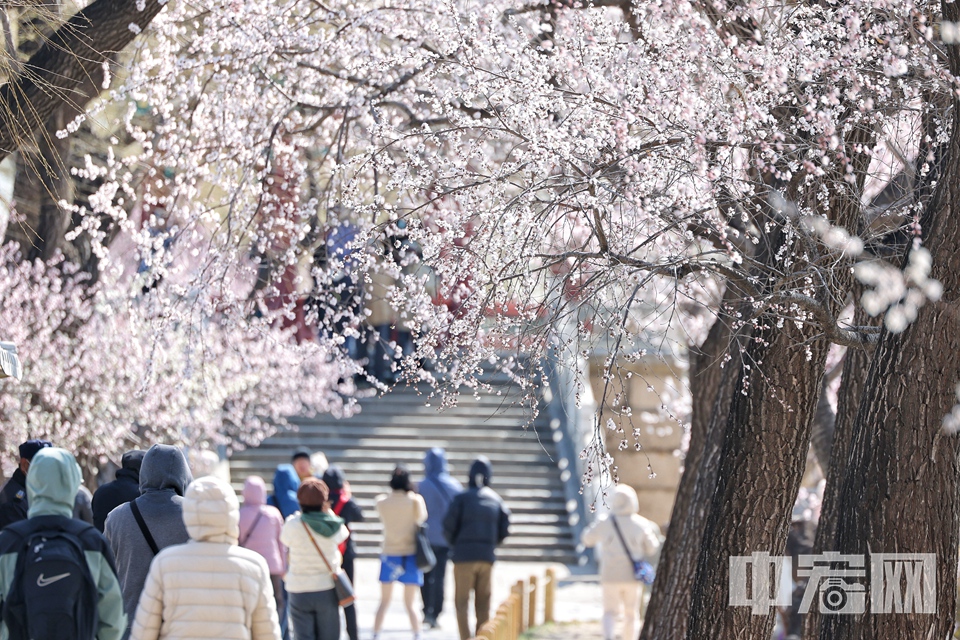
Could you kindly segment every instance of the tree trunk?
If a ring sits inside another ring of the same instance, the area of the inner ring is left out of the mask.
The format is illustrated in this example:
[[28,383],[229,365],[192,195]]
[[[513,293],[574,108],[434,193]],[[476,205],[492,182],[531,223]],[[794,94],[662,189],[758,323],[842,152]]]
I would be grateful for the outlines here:
[[[696,564],[705,524],[706,508],[715,486],[717,462],[730,401],[741,364],[739,348],[731,345],[731,318],[725,311],[734,298],[729,288],[721,304],[721,311],[702,345],[691,352],[690,379],[692,406],[690,441],[666,538],[640,636],[641,640],[670,640],[683,637],[686,632]],[[721,367],[722,360],[727,352],[733,357]]]
[[730,558],[760,552],[781,555],[784,547],[792,508],[804,469],[813,415],[816,406],[829,344],[809,324],[799,329],[792,322],[776,329],[774,319],[764,316],[746,351],[742,373],[734,392],[720,458],[716,487],[710,506],[696,573],[687,638],[691,640],[706,638],[752,638],[768,640],[772,634],[774,608],[766,615],[754,615],[751,607],[729,607]]
[[[872,350],[849,348],[844,358],[843,371],[838,396],[835,426],[829,449],[829,465],[824,470],[827,482],[825,488],[814,548],[815,554],[833,550],[837,523],[841,516],[839,509],[840,484],[843,478],[852,445],[854,424],[861,396],[872,359]],[[810,640],[819,636],[820,614],[816,608],[811,608],[804,621],[804,637]],[[880,319],[871,319],[858,303],[855,308],[854,326],[877,325]],[[859,298],[862,287],[854,285],[854,298]]]
[[[739,380],[735,387],[722,446],[716,487],[711,499],[698,561],[687,633],[688,640],[714,637],[770,640],[775,607],[770,606],[768,615],[755,615],[752,606],[730,606],[730,566],[733,557],[765,552],[775,557],[783,554],[792,511],[806,463],[813,419],[820,396],[829,341],[823,336],[825,328],[809,323],[784,322],[776,313],[764,313],[758,318],[744,355]],[[861,215],[861,192],[869,159],[861,148],[871,148],[874,135],[870,127],[854,124],[843,142],[856,179],[854,185],[845,181],[841,166],[833,166],[823,185],[831,191],[827,203],[820,201],[818,189],[803,189],[801,180],[792,185],[798,201],[811,211],[825,211],[833,225],[854,229]],[[829,317],[836,318],[852,279],[848,271],[837,269],[818,295]],[[757,226],[774,228],[758,251],[758,262],[774,267],[787,239],[774,212]],[[778,287],[768,280],[769,294]],[[805,269],[804,265],[794,264],[792,269]]]
[[60,27],[23,67],[23,72],[0,88],[0,160],[15,151],[45,124],[56,110],[66,103],[80,110],[92,97],[90,78],[95,77],[104,63],[133,40],[137,32],[145,28],[166,4],[165,0],[146,0],[143,10],[137,10],[137,3],[130,0],[95,0]]
[[[84,134],[84,130],[63,138],[55,137],[55,132],[66,128],[69,123],[82,114],[89,99],[99,94],[103,87],[104,71],[101,63],[71,86],[71,91],[52,110],[47,120],[31,134],[26,134],[18,142],[21,152],[18,156],[14,195],[19,222],[13,221],[7,227],[3,241],[19,244],[24,259],[50,259],[59,251],[64,251],[68,260],[92,276],[87,282],[93,284],[99,274],[99,260],[90,248],[90,238],[83,233],[69,244],[64,238],[73,226],[80,223],[79,214],[76,221],[71,212],[60,205],[61,201],[74,202],[76,179],[70,173],[72,147],[75,139]],[[31,63],[42,60],[41,52],[59,37],[63,38],[69,24],[58,29],[50,23],[45,12],[39,32],[19,43],[21,54],[30,57]],[[115,63],[115,54],[104,50],[102,63]],[[108,241],[115,232],[110,220],[104,220]],[[49,4],[46,8],[50,15],[59,15],[62,7]],[[36,22],[36,16],[27,11],[20,20]]]
[[827,372],[824,378],[813,421],[811,436],[811,447],[817,462],[825,476],[829,473],[830,459],[835,432],[837,415],[829,400],[828,390],[840,369],[840,363],[832,370]]
[[[854,441],[840,491],[836,549],[846,554],[909,553],[935,554],[936,568],[935,614],[906,613],[881,615],[868,590],[867,615],[822,616],[821,640],[843,640],[885,638],[947,638],[952,633],[957,581],[957,551],[960,540],[960,510],[958,474],[958,436],[944,431],[942,422],[958,401],[955,389],[960,377],[960,229],[960,127],[957,118],[960,100],[953,96],[954,123],[942,176],[921,221],[924,240],[933,257],[932,276],[943,284],[943,294],[938,302],[926,304],[902,334],[882,333],[864,389],[854,427]],[[960,6],[951,0],[942,1],[943,21],[960,22]],[[960,76],[960,47],[946,44],[951,74]],[[882,581],[867,575],[872,589]]]
[[48,260],[64,247],[66,234],[70,226],[71,212],[59,206],[60,201],[73,202],[73,180],[68,168],[70,149],[70,138],[56,138],[48,133],[64,127],[68,121],[68,111],[60,107],[45,124],[43,133],[35,135],[36,144],[22,150],[17,159],[17,171],[14,190],[14,200],[19,221],[12,220],[7,230],[5,241],[18,243],[24,260]]
[[[940,303],[926,305],[904,334],[884,334],[877,349],[855,423],[851,457],[840,491],[835,549],[845,554],[884,553],[936,553],[937,615],[865,615],[822,616],[821,640],[843,640],[883,638],[947,638],[952,630],[955,601],[958,533],[958,437],[944,433],[941,422],[956,402],[954,388],[960,377],[960,319],[960,289],[956,280],[960,267],[960,234],[954,221],[952,231],[943,224],[935,226],[945,237],[934,257],[939,277],[952,279]],[[953,172],[952,202],[960,198],[960,186]],[[941,249],[951,246],[952,260]],[[953,271],[953,275],[941,273],[945,268]]]

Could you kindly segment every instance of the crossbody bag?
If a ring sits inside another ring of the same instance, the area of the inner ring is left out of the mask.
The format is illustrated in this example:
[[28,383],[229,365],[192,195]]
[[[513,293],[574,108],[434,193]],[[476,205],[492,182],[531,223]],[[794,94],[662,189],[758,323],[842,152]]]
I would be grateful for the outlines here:
[[650,585],[654,582],[655,576],[655,570],[651,563],[646,560],[635,560],[628,546],[617,521],[616,516],[611,515],[611,519],[613,523],[615,530],[623,548],[632,564],[634,578],[645,585]]
[[311,542],[333,578],[335,591],[340,606],[345,607],[352,605],[355,600],[355,596],[353,586],[349,578],[342,569],[335,572],[314,538],[307,523],[302,520],[300,520]]

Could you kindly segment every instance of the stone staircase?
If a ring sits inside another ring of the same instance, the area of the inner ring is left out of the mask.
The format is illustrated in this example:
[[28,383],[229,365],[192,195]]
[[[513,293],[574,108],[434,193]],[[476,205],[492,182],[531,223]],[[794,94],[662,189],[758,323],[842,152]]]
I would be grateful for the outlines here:
[[512,512],[511,535],[498,552],[498,559],[513,561],[548,561],[577,564],[580,558],[570,519],[577,506],[566,502],[562,480],[572,462],[558,456],[556,442],[561,439],[542,407],[537,420],[523,428],[529,421],[528,410],[512,404],[510,394],[517,391],[509,384],[497,385],[492,392],[462,393],[457,406],[438,412],[436,399],[430,407],[426,396],[408,388],[399,388],[384,397],[362,398],[360,414],[340,421],[328,416],[292,420],[297,430],[281,432],[264,441],[259,447],[234,454],[230,460],[231,476],[238,491],[247,475],[262,475],[269,488],[277,464],[288,462],[292,451],[301,445],[324,453],[330,462],[340,464],[368,521],[353,528],[361,557],[377,557],[382,533],[374,506],[376,496],[388,491],[387,482],[396,463],[406,463],[415,481],[423,478],[422,456],[430,446],[445,447],[453,476],[465,484],[470,462],[481,453],[491,460],[494,472],[491,486],[501,495]]

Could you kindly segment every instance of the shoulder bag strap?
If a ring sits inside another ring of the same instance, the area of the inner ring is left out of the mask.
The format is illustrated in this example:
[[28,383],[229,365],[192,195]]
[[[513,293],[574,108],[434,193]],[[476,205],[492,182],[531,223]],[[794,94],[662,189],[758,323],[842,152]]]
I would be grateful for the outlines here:
[[632,563],[636,562],[629,547],[628,546],[623,536],[620,528],[617,521],[616,516],[611,514],[611,519],[618,537],[628,557]]
[[311,532],[307,523],[301,520],[301,524],[302,524],[310,540],[326,566],[328,570],[331,575],[336,575],[331,565],[319,547]]
[[153,554],[155,555],[159,553],[159,548],[149,530],[135,501],[131,501],[130,504],[132,513],[145,539]]
[[245,536],[238,542],[239,546],[244,547],[249,538],[253,532],[256,528],[263,514],[263,511],[258,511],[257,515],[252,525],[248,530]]

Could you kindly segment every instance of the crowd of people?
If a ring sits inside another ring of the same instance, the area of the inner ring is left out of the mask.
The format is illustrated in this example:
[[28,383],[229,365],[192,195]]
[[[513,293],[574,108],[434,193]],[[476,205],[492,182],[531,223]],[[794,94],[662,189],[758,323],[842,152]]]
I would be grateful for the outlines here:
[[[365,519],[341,468],[324,460],[302,449],[276,471],[273,495],[268,496],[265,480],[254,475],[245,480],[242,506],[231,485],[211,475],[195,479],[180,448],[161,444],[124,454],[115,480],[100,486],[92,497],[82,488],[80,467],[71,453],[46,441],[32,440],[21,445],[19,466],[0,492],[0,638],[134,640],[177,638],[340,640],[342,607],[348,638],[359,640],[356,605],[342,590],[352,591],[356,550],[349,527]],[[388,479],[389,491],[376,500],[376,512],[383,525],[380,579],[382,597],[374,618],[373,639],[378,639],[396,583],[400,583],[413,637],[419,639],[423,625],[435,629],[444,604],[444,576],[448,562],[453,564],[456,612],[461,639],[468,640],[489,619],[494,551],[508,535],[510,511],[490,485],[492,470],[489,460],[479,456],[471,466],[466,489],[450,476],[444,449],[433,448],[424,455],[425,478],[415,486],[408,469],[399,464]],[[475,622],[470,625],[468,604],[472,595],[475,603]],[[423,604],[422,613],[416,610],[418,593]]]
[[[267,305],[274,310],[293,302],[294,310],[284,321],[285,326],[294,327],[297,341],[314,340],[318,335],[337,336],[344,354],[362,366],[363,372],[356,375],[356,383],[365,384],[375,379],[386,384],[396,383],[403,359],[416,353],[416,329],[423,329],[415,309],[425,301],[412,300],[424,296],[431,302],[454,309],[453,301],[440,298],[435,271],[424,260],[422,247],[410,237],[404,220],[397,221],[378,236],[364,240],[359,227],[347,218],[325,231],[326,240],[317,247],[312,260],[312,288],[304,287],[309,279],[298,276],[299,266],[289,264],[277,286],[278,294]],[[431,366],[430,362],[419,362],[424,366]]]

